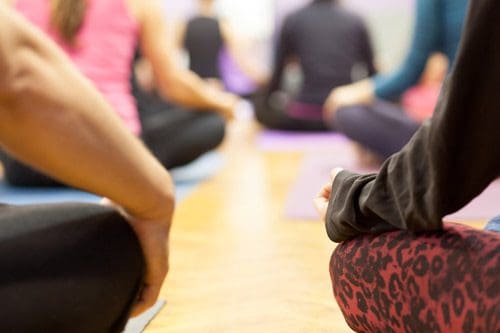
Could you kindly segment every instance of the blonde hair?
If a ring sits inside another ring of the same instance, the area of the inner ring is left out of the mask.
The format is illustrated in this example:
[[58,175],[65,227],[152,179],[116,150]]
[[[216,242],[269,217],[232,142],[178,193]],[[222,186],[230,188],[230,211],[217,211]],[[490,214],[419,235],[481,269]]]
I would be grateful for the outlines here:
[[51,11],[50,24],[58,33],[63,40],[65,42],[70,45],[74,45],[76,36],[83,23],[87,5],[86,0],[51,0]]

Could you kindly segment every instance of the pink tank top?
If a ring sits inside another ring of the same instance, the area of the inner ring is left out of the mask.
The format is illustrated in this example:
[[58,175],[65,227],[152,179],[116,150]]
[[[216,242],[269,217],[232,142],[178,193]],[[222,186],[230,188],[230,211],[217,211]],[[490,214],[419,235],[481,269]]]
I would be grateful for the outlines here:
[[141,129],[136,105],[132,95],[130,85],[131,65],[138,36],[138,24],[129,12],[123,0],[87,0],[87,12],[82,26],[76,38],[76,46],[71,48],[63,43],[57,33],[50,26],[50,0],[17,0],[16,7],[24,16],[58,43],[85,76],[91,80],[134,134],[138,135]]

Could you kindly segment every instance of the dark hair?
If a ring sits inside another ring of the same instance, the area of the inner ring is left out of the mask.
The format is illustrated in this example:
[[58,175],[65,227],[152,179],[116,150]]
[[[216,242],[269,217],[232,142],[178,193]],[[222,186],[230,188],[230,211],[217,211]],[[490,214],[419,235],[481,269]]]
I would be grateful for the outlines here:
[[50,24],[58,33],[63,40],[70,45],[74,45],[76,35],[82,26],[87,6],[86,0],[51,0],[51,13]]

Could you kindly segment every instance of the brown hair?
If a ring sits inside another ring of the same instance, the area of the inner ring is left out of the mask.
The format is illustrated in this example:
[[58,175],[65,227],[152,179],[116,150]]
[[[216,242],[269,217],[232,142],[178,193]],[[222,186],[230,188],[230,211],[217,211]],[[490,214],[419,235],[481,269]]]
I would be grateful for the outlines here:
[[52,26],[59,34],[64,41],[70,45],[74,45],[76,35],[81,27],[85,16],[87,1],[85,0],[51,0],[51,15],[50,22]]

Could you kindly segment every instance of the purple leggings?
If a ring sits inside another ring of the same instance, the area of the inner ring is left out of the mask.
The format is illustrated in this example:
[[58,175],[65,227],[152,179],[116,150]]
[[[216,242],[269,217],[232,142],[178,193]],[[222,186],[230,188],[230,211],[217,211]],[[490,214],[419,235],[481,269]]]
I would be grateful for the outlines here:
[[289,102],[289,96],[282,94],[286,101],[282,101],[276,97],[280,94],[275,93],[270,97],[264,93],[260,93],[255,95],[252,101],[254,106],[256,119],[262,125],[270,129],[289,131],[305,131],[310,132],[325,131],[329,131],[333,130],[322,120],[322,105],[303,103],[295,101]]
[[386,102],[378,101],[368,106],[359,106],[347,107],[339,109],[335,118],[335,128],[340,132],[344,134],[351,139],[359,143],[374,153],[385,159],[400,150],[407,143],[418,129],[420,124],[408,117],[401,109],[394,105]]

